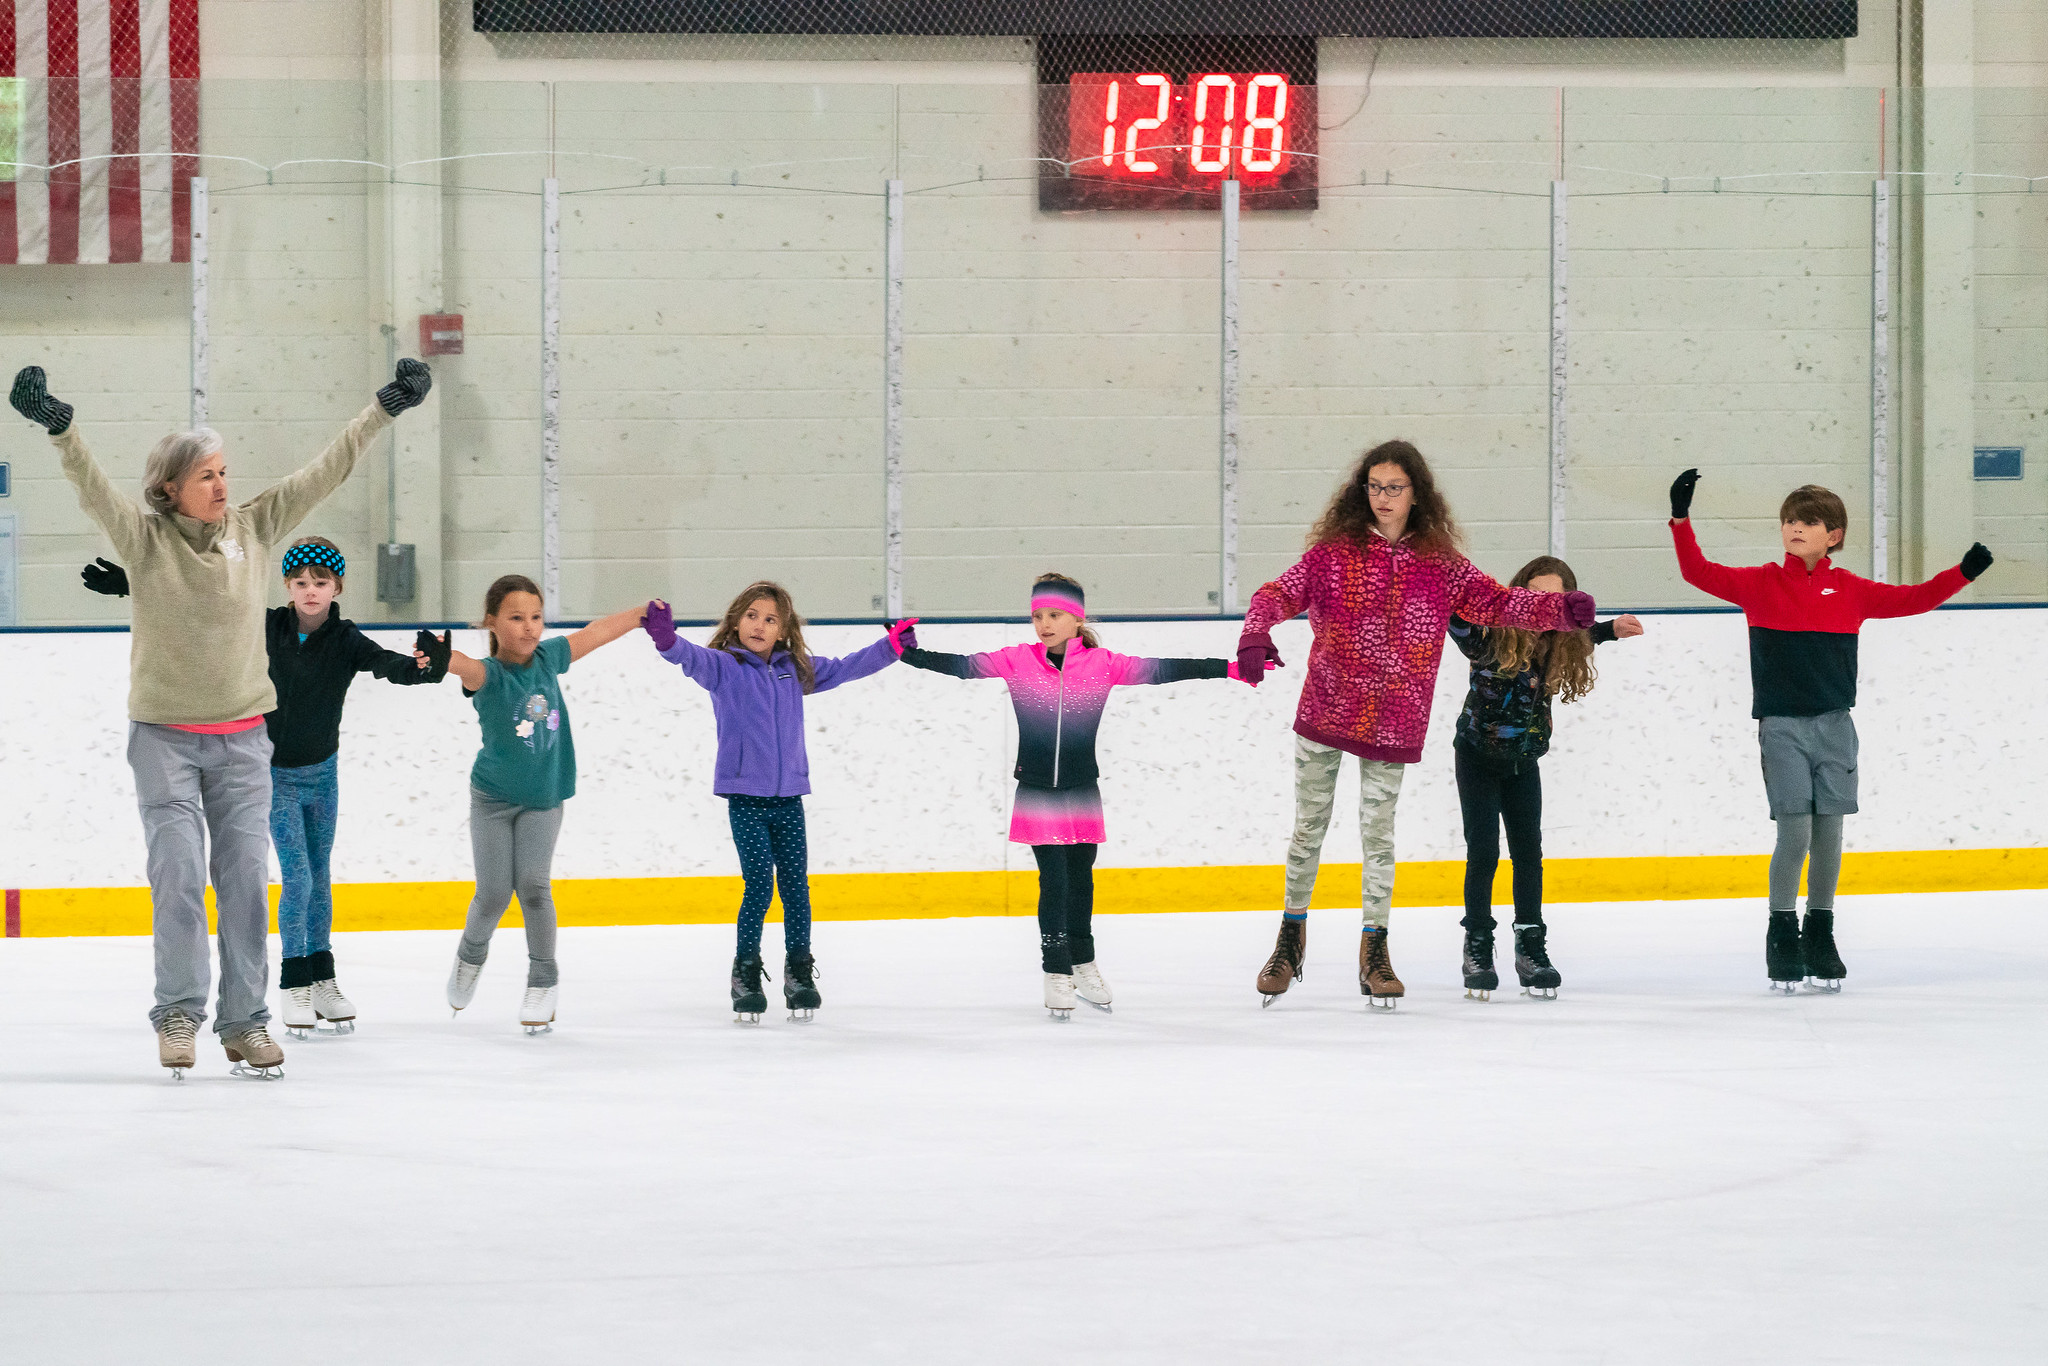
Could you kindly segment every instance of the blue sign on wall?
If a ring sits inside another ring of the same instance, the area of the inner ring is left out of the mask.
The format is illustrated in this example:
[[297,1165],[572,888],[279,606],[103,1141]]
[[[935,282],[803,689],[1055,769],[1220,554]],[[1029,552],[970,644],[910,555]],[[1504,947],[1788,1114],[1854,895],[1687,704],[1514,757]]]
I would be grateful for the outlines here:
[[1974,479],[1979,480],[2019,480],[2023,478],[2023,447],[1993,447],[1979,446],[1974,449]]
[[10,478],[10,465],[5,462],[0,462],[0,498],[8,497],[11,491]]

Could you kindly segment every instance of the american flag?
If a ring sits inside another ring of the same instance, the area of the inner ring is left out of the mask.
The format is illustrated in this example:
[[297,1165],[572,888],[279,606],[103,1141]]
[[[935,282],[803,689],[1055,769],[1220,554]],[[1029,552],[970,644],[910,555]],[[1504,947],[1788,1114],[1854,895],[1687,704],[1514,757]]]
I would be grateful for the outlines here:
[[189,178],[198,173],[199,0],[0,0],[0,263],[43,264],[186,261],[189,257]]

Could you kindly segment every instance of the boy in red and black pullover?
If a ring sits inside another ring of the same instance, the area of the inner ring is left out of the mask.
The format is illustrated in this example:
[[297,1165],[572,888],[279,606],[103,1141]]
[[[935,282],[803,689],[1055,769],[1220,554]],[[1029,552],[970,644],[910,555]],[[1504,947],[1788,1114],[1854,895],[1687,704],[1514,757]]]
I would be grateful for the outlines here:
[[[1748,627],[1754,702],[1766,789],[1778,836],[1770,868],[1766,967],[1774,989],[1790,993],[1805,979],[1817,989],[1836,991],[1846,974],[1833,939],[1833,904],[1841,857],[1842,817],[1857,811],[1857,737],[1851,717],[1858,672],[1858,630],[1867,619],[1909,616],[1932,610],[1979,576],[1994,560],[1985,545],[1974,543],[1958,565],[1919,585],[1894,586],[1869,581],[1834,565],[1828,556],[1846,537],[1846,508],[1838,495],[1813,484],[1794,489],[1780,508],[1781,534],[1786,556],[1777,564],[1732,569],[1702,556],[1688,514],[1699,471],[1689,468],[1671,486],[1672,533],[1682,575],[1692,585],[1742,608]],[[1807,916],[1802,930],[1795,913],[1801,868],[1808,871]]]

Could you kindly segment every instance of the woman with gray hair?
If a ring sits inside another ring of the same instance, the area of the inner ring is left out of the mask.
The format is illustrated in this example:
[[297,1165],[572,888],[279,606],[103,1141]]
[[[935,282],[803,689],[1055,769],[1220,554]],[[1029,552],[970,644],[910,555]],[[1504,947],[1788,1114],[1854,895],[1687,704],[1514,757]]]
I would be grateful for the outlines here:
[[268,1034],[267,890],[272,749],[263,717],[277,705],[268,670],[264,617],[270,583],[268,552],[347,479],[368,443],[399,414],[423,401],[432,385],[428,367],[411,358],[398,363],[396,378],[310,463],[241,505],[230,505],[222,440],[211,430],[175,433],[160,440],[145,463],[144,506],[118,492],[72,425],[73,408],[49,395],[41,367],[20,370],[10,396],[13,408],[48,431],[86,514],[103,530],[128,567],[133,602],[128,752],[144,829],[153,911],[156,1001],[149,1017],[158,1034],[160,1061],[177,1078],[194,1065],[196,1029],[205,1021],[210,968],[204,895],[210,872],[217,899],[220,977],[214,1027],[236,1072],[278,1076],[284,1054]]

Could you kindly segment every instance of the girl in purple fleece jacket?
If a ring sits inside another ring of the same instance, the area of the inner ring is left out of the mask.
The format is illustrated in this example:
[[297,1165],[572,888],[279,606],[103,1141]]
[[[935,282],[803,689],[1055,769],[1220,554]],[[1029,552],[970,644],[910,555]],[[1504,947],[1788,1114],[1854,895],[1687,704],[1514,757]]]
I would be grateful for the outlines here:
[[871,647],[842,658],[812,658],[803,640],[802,622],[786,589],[766,580],[750,585],[733,600],[707,647],[679,638],[667,603],[650,602],[644,626],[660,654],[710,693],[718,737],[714,792],[726,798],[745,883],[730,987],[736,1017],[757,1021],[766,1008],[761,947],[763,922],[778,881],[785,914],[785,1000],[793,1018],[809,1019],[821,1003],[810,946],[810,907],[803,797],[810,789],[803,716],[803,697],[879,672],[916,644],[911,621],[900,622]]

